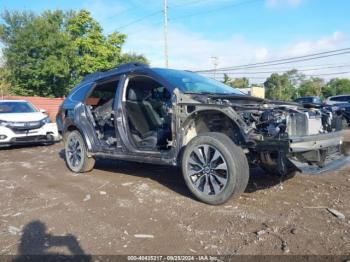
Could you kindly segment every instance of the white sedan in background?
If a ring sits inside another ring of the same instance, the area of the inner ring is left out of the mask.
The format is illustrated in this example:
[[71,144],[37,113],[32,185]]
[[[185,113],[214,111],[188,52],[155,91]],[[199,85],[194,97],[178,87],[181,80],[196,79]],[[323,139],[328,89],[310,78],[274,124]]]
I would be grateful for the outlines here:
[[0,100],[0,147],[20,144],[49,144],[60,140],[60,136],[58,132],[56,123],[51,123],[50,118],[46,115],[44,110],[38,110],[29,102],[22,100]]

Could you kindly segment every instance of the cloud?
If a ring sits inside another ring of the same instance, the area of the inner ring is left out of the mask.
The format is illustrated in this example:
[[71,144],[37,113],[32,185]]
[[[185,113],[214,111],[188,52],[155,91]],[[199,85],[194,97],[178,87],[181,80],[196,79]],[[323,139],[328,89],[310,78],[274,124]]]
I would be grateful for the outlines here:
[[273,8],[283,6],[288,6],[295,7],[299,6],[302,2],[302,0],[266,0],[266,3],[267,7]]
[[338,46],[347,40],[347,38],[345,34],[341,32],[337,31],[335,31],[335,32],[328,36],[323,37],[319,39],[313,40],[306,40],[295,43],[291,45],[286,45],[288,46],[284,47],[285,51],[282,51],[282,56],[294,56],[307,55],[307,54],[319,52],[336,49]]
[[[169,63],[172,68],[182,68],[194,70],[213,67],[212,56],[218,57],[218,63],[220,67],[234,64],[245,63],[253,61],[260,61],[267,58],[268,54],[268,50],[263,45],[249,43],[242,37],[238,35],[234,35],[224,40],[209,39],[197,34],[178,28],[172,28],[169,32]],[[163,32],[160,28],[157,29],[144,26],[138,30],[138,33],[129,35],[126,45],[126,50],[130,52],[140,52],[150,59],[152,66],[164,66],[164,51]]]
[[[348,39],[344,33],[337,31],[329,35],[316,39],[309,39],[295,42],[287,43],[276,48],[262,43],[254,42],[250,42],[241,35],[232,35],[224,39],[210,39],[202,35],[190,32],[184,28],[172,27],[169,31],[169,66],[172,68],[194,70],[210,69],[214,67],[212,56],[218,57],[218,67],[226,67],[292,57],[343,48]],[[126,52],[134,52],[144,54],[151,62],[151,66],[158,67],[164,67],[164,51],[163,32],[161,28],[143,25],[138,28],[137,33],[129,34],[124,50]],[[313,67],[331,63],[338,64],[343,63],[347,63],[348,56],[334,56],[326,59],[316,60],[295,64],[288,64],[265,68],[253,69],[249,71],[268,71],[275,70],[279,72],[294,68],[300,68]],[[252,82],[261,82],[270,74],[264,75],[259,74],[252,77]],[[307,74],[333,73],[335,69],[330,69],[321,71],[308,71]],[[245,72],[250,70],[242,70]]]

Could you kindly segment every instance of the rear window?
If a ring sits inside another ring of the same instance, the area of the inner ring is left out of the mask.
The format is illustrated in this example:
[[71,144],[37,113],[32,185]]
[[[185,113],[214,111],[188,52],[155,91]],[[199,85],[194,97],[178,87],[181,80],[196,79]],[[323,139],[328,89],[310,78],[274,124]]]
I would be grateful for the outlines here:
[[30,103],[26,102],[0,102],[0,114],[17,113],[28,113],[37,112],[37,111]]
[[117,88],[119,83],[119,79],[115,80],[109,80],[105,82],[97,83],[97,84],[94,89],[88,97],[86,98],[85,103],[88,105],[94,106],[98,106],[102,105],[111,100],[115,98]]
[[86,95],[90,89],[91,87],[91,83],[90,83],[77,88],[77,89],[72,91],[72,93],[69,97],[69,99],[75,102],[81,102],[85,100]]

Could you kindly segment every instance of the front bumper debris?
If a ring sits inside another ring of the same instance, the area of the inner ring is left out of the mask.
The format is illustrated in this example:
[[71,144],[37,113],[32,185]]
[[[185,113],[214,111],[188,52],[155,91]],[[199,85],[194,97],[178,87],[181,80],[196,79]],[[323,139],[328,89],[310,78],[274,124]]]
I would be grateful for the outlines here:
[[327,148],[340,145],[343,143],[343,138],[341,134],[341,132],[332,132],[334,133],[330,133],[317,135],[298,137],[291,137],[290,140],[290,152],[296,153],[299,152],[304,152],[314,150],[326,149]]
[[311,165],[307,163],[294,160],[295,159],[289,159],[295,166],[300,172],[308,174],[315,175],[321,174],[327,172],[334,171],[339,169],[350,164],[350,156],[347,156],[340,153],[339,153],[335,155],[331,155],[327,157],[324,163],[321,167],[316,165]]

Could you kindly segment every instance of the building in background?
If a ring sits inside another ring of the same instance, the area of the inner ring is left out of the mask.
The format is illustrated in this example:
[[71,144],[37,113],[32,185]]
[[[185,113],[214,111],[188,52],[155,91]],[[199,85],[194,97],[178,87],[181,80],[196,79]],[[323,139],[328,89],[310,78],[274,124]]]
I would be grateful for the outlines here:
[[264,87],[256,86],[252,86],[248,88],[240,88],[239,90],[244,93],[248,95],[249,95],[261,98],[265,98],[265,89]]

